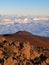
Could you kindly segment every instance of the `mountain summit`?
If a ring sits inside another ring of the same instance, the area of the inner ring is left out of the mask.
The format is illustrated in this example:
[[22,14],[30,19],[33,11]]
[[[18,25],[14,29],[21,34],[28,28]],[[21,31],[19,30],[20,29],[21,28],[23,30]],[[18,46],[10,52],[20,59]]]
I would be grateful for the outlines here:
[[32,35],[30,32],[26,31],[19,31],[14,34],[21,35]]

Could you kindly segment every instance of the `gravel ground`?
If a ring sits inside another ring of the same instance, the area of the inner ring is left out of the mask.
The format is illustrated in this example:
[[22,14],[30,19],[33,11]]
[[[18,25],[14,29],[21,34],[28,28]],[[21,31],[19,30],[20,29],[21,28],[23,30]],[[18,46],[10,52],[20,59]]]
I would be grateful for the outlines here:
[[49,49],[46,49],[42,47],[37,47],[39,46],[35,47],[35,46],[30,44],[30,43],[26,41],[27,42],[18,42],[20,41],[11,42],[4,40],[4,41],[0,43],[0,65],[49,65]]

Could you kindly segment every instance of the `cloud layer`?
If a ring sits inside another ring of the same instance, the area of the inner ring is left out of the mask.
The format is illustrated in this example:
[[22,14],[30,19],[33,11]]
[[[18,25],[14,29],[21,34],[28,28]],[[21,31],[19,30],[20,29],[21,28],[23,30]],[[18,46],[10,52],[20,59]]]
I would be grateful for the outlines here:
[[33,34],[43,36],[48,36],[49,38],[49,17],[36,17],[22,16],[21,17],[15,16],[0,16],[0,34],[3,34],[14,33],[21,30],[21,31],[25,30],[31,32]]

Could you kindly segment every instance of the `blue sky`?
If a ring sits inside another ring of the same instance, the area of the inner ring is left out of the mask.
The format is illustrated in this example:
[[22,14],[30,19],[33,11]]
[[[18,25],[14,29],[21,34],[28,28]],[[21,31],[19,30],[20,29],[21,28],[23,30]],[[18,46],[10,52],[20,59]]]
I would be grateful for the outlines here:
[[49,0],[0,0],[0,14],[4,14],[2,15],[6,14],[10,15],[8,14],[17,15],[26,15],[39,16],[49,16]]

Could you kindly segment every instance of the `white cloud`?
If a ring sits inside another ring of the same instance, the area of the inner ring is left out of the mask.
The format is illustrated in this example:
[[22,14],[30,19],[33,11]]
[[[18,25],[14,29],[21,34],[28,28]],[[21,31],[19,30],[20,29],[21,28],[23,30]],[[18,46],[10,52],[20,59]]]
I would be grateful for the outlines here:
[[45,17],[36,17],[32,19],[36,21],[40,20],[44,21],[45,20],[49,20],[49,18]]
[[12,20],[7,18],[6,20],[6,18],[2,20],[7,22],[9,21],[10,23]]
[[24,18],[24,19],[19,18],[14,20],[16,21],[14,22],[21,23],[25,23],[29,22],[29,19],[28,18]]
[[32,19],[35,20],[35,21],[40,19],[36,17]]
[[15,22],[10,21],[12,22],[1,22],[0,25],[2,25],[13,24]]
[[24,23],[27,23],[29,21],[26,17],[24,20]]
[[0,25],[5,25],[14,23],[15,22],[10,19],[3,19],[3,22],[0,22]]

